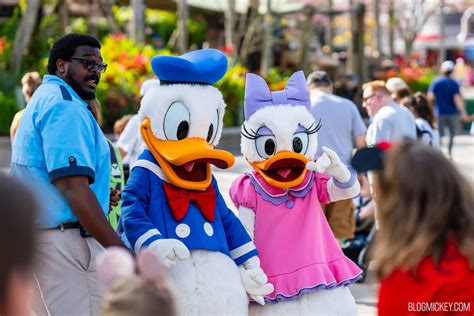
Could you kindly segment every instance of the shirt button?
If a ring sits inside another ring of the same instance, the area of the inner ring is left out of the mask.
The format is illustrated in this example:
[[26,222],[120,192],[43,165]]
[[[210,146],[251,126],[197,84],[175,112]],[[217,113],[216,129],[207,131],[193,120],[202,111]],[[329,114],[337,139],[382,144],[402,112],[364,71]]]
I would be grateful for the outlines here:
[[286,202],[286,207],[291,209],[292,208],[293,208],[295,203],[294,202],[293,200],[290,200]]
[[186,224],[180,224],[176,227],[175,231],[177,236],[181,238],[185,238],[189,236],[191,231],[190,227]]
[[211,237],[214,233],[212,225],[210,223],[206,222],[203,227],[204,227],[204,230],[207,235]]

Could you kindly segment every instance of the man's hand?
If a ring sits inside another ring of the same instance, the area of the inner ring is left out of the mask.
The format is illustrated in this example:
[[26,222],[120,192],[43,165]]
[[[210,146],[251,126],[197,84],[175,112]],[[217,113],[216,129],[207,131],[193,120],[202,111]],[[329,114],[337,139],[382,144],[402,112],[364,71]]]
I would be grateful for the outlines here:
[[458,111],[460,114],[461,120],[462,122],[467,123],[471,121],[470,117],[467,113],[466,111],[465,104],[463,97],[462,98],[461,94],[455,94],[454,96],[454,100],[455,106]]
[[246,261],[241,265],[239,267],[242,280],[244,287],[250,298],[251,298],[261,305],[265,305],[264,296],[269,294],[273,292],[274,288],[272,284],[268,283],[268,279],[266,275],[260,266],[260,262],[258,257],[254,256]]
[[465,112],[463,113],[461,113],[461,118],[462,122],[467,123],[472,122],[473,120],[473,116],[469,115]]
[[109,208],[109,212],[112,211],[112,208],[118,205],[118,204],[121,199],[121,191],[116,189],[110,188],[110,199]]
[[158,254],[162,260],[163,264],[168,268],[176,264],[177,259],[184,260],[190,257],[190,253],[188,248],[180,240],[174,239],[161,239],[153,243],[147,248],[151,251]]

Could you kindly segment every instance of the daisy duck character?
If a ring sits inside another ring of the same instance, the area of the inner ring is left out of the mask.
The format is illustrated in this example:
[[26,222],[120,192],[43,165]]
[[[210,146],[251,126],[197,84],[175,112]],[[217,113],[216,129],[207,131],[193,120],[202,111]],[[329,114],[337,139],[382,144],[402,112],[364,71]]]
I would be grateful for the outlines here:
[[356,281],[361,276],[361,270],[343,254],[319,204],[355,197],[361,189],[355,174],[342,163],[334,151],[324,147],[325,154],[316,162],[312,161],[317,149],[317,132],[321,125],[310,113],[310,99],[303,71],[292,74],[284,90],[271,92],[263,78],[253,74],[247,74],[245,97],[245,120],[241,129],[241,151],[254,170],[236,179],[231,186],[231,197],[239,212],[239,217],[258,248],[261,265],[275,291],[265,296],[265,302],[274,303],[263,306],[250,305],[250,314],[257,315],[353,315],[357,313],[355,301],[346,285]]
[[142,100],[139,115],[141,122],[141,134],[147,147],[134,165],[123,194],[122,217],[123,237],[137,254],[143,247],[159,254],[167,268],[177,290],[176,297],[179,315],[246,315],[248,311],[249,296],[263,304],[263,295],[273,292],[273,286],[267,283],[267,278],[260,266],[255,246],[239,219],[226,205],[211,171],[211,164],[224,169],[234,164],[234,158],[229,152],[214,149],[221,136],[225,104],[221,93],[212,85],[223,77],[227,69],[227,57],[218,50],[209,49],[190,52],[179,57],[171,56],[160,56],[152,58],[152,68],[161,83],[147,90]]

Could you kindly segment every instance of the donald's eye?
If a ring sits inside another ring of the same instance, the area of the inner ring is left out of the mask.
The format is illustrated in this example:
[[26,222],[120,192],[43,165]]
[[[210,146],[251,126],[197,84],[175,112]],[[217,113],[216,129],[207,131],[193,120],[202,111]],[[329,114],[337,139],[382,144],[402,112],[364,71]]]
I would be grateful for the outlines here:
[[208,130],[207,141],[210,145],[211,144],[214,142],[218,129],[219,119],[219,114],[217,110],[210,125]]
[[171,104],[166,113],[164,119],[164,131],[165,137],[169,140],[181,140],[187,137],[189,132],[190,124],[190,114],[187,108],[183,103],[178,101]]
[[189,122],[184,120],[179,123],[176,133],[177,139],[180,140],[184,139],[188,135],[189,129]]
[[293,135],[292,145],[294,153],[300,153],[304,155],[305,154],[308,147],[308,134],[303,132],[299,133],[297,133]]
[[275,136],[258,136],[255,141],[257,152],[259,156],[266,159],[275,154],[276,150],[276,141]]
[[210,142],[213,137],[212,138],[214,131],[214,126],[211,122],[211,126],[210,124],[207,137],[207,139],[206,139],[208,143]]

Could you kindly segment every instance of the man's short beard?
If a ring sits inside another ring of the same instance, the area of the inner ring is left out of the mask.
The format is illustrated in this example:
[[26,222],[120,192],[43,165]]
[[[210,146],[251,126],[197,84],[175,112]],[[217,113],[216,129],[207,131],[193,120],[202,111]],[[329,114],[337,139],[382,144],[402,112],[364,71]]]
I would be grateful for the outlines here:
[[79,96],[83,101],[94,100],[96,97],[95,92],[89,92],[82,89],[80,84],[75,80],[72,73],[68,71],[65,76],[66,81],[71,87]]

